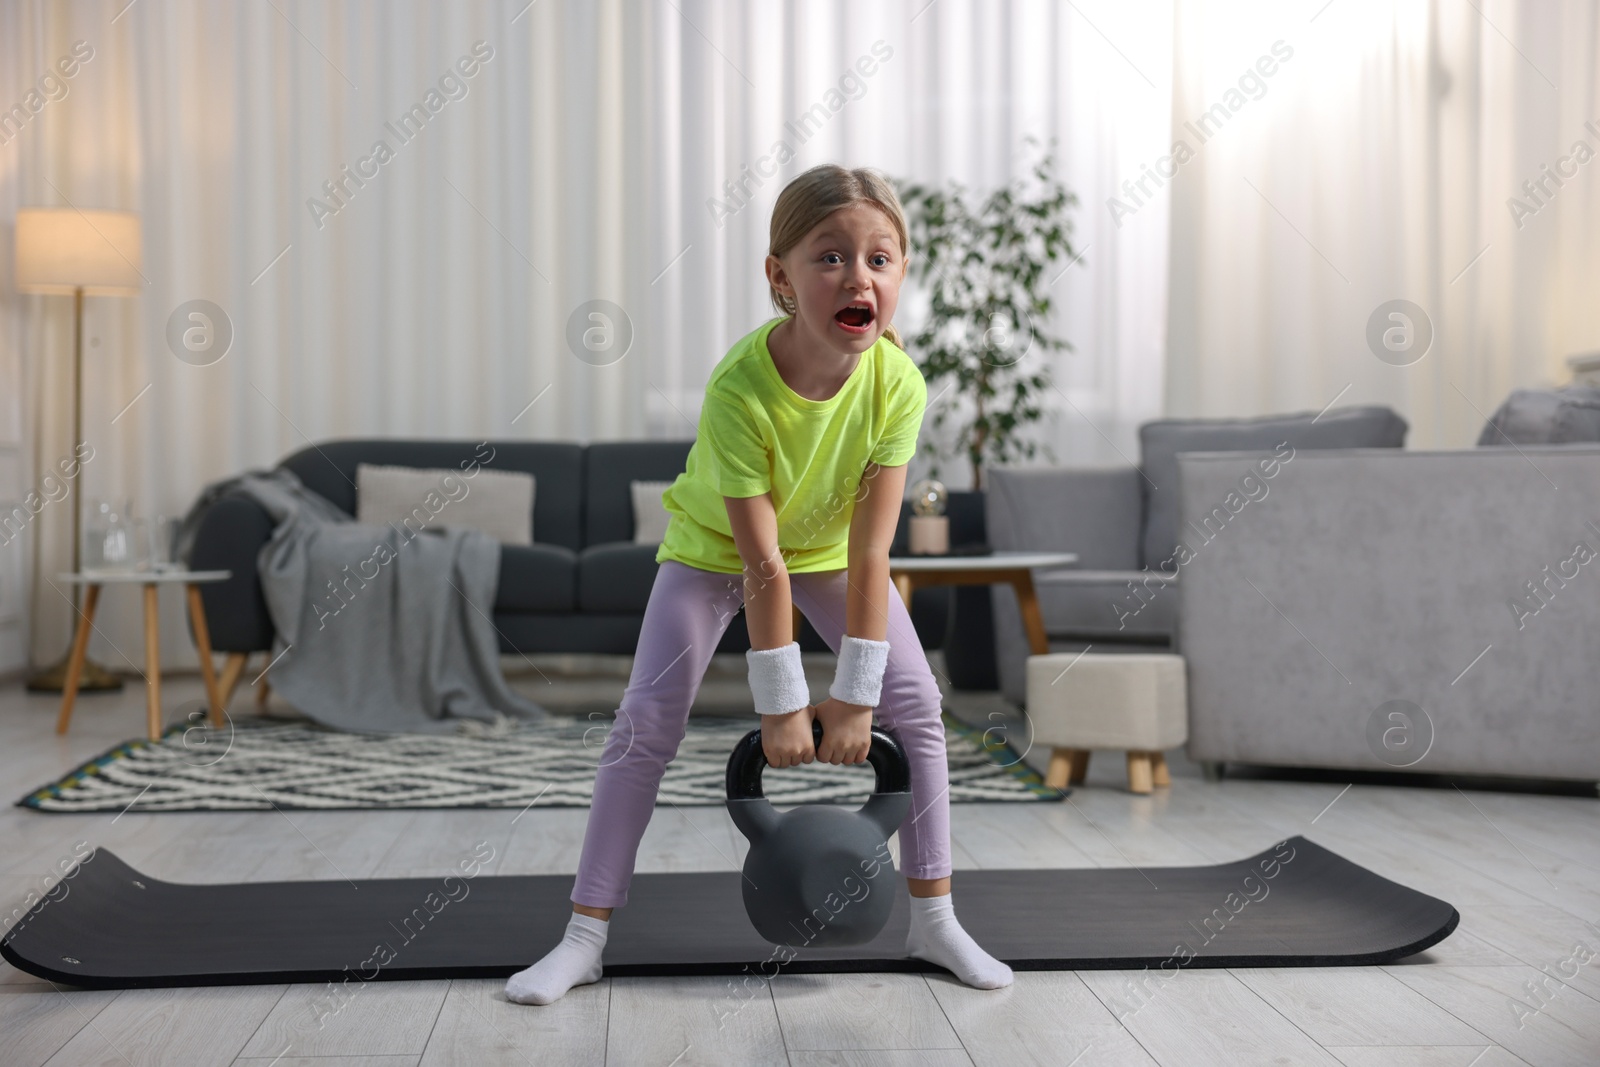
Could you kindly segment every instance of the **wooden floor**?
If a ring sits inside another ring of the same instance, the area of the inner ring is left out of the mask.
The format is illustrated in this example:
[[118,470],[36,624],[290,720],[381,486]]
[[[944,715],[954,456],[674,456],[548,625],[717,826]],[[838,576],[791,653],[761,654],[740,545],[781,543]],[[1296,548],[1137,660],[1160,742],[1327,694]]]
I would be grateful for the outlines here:
[[[764,1064],[936,1067],[971,1064],[1136,1065],[1342,1064],[1348,1067],[1487,1067],[1600,1063],[1600,955],[1600,910],[1600,800],[1510,793],[1234,779],[1209,784],[1175,752],[1172,789],[1142,798],[1125,792],[1121,759],[1098,755],[1085,786],[1063,804],[957,804],[951,812],[957,868],[1202,865],[1240,858],[1298,832],[1386,876],[1451,901],[1463,915],[1459,930],[1432,951],[1380,968],[1189,970],[1136,997],[1129,972],[1022,973],[1006,991],[973,991],[942,975],[780,975],[764,988],[733,991],[725,979],[614,979],[576,989],[552,1007],[508,1003],[499,980],[369,983],[316,1026],[324,988],[289,985],[95,992],[54,986],[0,965],[0,1062],[10,1065],[211,1065],[405,1067],[409,1065]],[[7,912],[86,840],[163,879],[192,882],[426,876],[451,868],[481,840],[495,847],[490,873],[573,873],[588,810],[409,812],[46,815],[9,806],[0,811],[0,886]],[[71,736],[53,734],[56,701],[11,682],[0,688],[0,770],[8,801],[143,728],[143,689],[81,697]],[[658,810],[640,849],[638,871],[724,870],[742,863],[744,843],[720,807]],[[953,692],[946,706],[977,722],[1000,704]],[[516,681],[537,699],[582,688],[555,676]],[[199,697],[198,679],[172,678],[164,688],[171,707]],[[622,680],[591,681],[590,700],[615,702]],[[529,963],[550,946],[526,945]]]

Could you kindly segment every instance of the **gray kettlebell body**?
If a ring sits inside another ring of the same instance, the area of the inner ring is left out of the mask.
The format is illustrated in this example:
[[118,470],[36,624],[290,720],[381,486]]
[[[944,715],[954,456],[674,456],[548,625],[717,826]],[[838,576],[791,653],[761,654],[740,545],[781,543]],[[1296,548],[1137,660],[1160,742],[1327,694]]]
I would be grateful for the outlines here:
[[[755,929],[769,941],[797,948],[857,945],[873,940],[888,921],[898,886],[887,838],[900,826],[911,804],[909,763],[896,737],[874,726],[869,757],[876,774],[876,791],[858,811],[829,804],[804,805],[779,813],[761,791],[760,774],[766,764],[759,728],[742,739],[730,757],[727,776],[728,808],[733,821],[750,842],[741,880],[745,907]],[[813,721],[814,738],[820,745],[822,724]]]

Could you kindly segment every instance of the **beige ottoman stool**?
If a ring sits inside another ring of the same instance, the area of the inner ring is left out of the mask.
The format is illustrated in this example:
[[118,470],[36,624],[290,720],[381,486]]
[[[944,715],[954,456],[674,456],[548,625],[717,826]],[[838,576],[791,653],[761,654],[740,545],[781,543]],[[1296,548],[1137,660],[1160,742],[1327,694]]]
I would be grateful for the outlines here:
[[1141,794],[1171,783],[1163,751],[1187,741],[1186,686],[1183,657],[1172,654],[1146,653],[1113,654],[1055,653],[1029,656],[1027,662],[1026,695],[1033,745],[1051,745],[1052,753],[1046,784],[1058,789],[1084,781],[1091,749],[1126,750],[1130,791]]

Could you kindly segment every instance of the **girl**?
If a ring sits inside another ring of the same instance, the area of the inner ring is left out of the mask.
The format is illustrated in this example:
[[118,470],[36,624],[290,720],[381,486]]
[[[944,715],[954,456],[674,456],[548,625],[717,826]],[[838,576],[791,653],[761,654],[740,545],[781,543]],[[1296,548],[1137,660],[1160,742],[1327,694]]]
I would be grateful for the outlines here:
[[[712,373],[687,467],[662,496],[670,515],[629,681],[599,765],[565,938],[538,962],[508,979],[506,994],[519,1003],[549,1004],[577,984],[598,981],[611,911],[625,904],[638,845],[654,806],[665,764],[675,756],[699,682],[733,613],[744,607],[750,640],[747,663],[766,759],[774,769],[812,762],[862,763],[867,757],[874,709],[904,744],[912,770],[912,807],[897,832],[912,904],[906,954],[945,967],[970,986],[991,989],[1011,984],[1012,970],[979,947],[956,921],[951,902],[947,757],[939,691],[901,598],[891,588],[888,556],[926,403],[926,384],[891,323],[908,263],[908,231],[902,207],[889,184],[874,171],[821,164],[784,188],[774,205],[766,270],[773,302],[782,314],[737,342]],[[828,699],[812,706],[793,629],[793,602],[839,657]],[[813,753],[812,719],[822,722],[822,741]]]

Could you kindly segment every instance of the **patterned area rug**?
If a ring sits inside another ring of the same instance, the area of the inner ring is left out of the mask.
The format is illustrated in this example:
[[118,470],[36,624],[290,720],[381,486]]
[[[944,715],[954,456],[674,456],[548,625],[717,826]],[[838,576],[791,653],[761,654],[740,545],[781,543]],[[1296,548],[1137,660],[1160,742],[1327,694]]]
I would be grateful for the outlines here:
[[[611,720],[574,720],[449,736],[351,734],[311,723],[245,719],[232,728],[173,725],[158,742],[129,740],[16,802],[45,812],[324,809],[588,807]],[[1050,788],[998,734],[973,728],[944,712],[952,802],[1058,801],[1069,792]],[[687,734],[662,781],[657,804],[723,805],[727,761],[736,741],[754,727],[751,719],[702,716],[690,718]],[[780,807],[801,803],[862,802],[874,786],[870,765],[839,766],[815,762],[763,775],[763,791]]]

